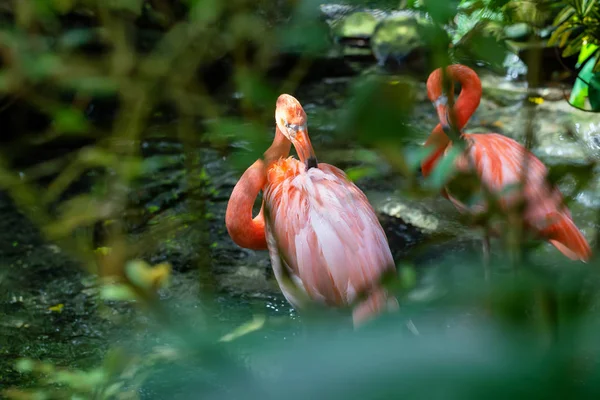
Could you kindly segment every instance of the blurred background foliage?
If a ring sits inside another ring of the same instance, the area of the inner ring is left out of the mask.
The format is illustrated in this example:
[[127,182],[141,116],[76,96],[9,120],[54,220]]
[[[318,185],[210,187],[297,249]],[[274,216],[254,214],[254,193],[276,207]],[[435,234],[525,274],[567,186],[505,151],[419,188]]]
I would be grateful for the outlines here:
[[[540,104],[551,102],[548,88],[558,88],[558,103],[593,112],[600,112],[599,1],[431,0],[321,2],[310,0],[139,0],[117,1],[73,0],[0,1],[0,197],[2,255],[0,329],[0,389],[11,399],[216,398],[260,397],[381,398],[402,395],[417,398],[533,397],[593,397],[600,391],[597,260],[581,266],[540,250],[540,243],[508,228],[494,255],[492,282],[482,281],[479,242],[462,227],[475,223],[483,227],[503,216],[494,207],[477,222],[463,216],[443,229],[417,205],[439,197],[439,188],[450,183],[470,197],[478,195],[478,183],[455,174],[448,160],[425,181],[417,167],[426,154],[420,146],[438,120],[424,93],[424,81],[434,68],[457,62],[500,75],[515,88],[484,86],[485,96],[524,109],[526,119],[512,127],[528,146],[536,144],[534,120]],[[232,247],[224,228],[224,207],[238,176],[271,144],[275,99],[283,91],[297,96],[306,108],[318,158],[342,168],[362,187],[405,196],[404,202],[378,209],[398,265],[398,275],[386,282],[400,297],[401,311],[353,333],[347,314],[324,311],[298,318],[273,287],[267,256]],[[575,146],[586,150],[566,163],[551,163],[551,179],[561,185],[571,204],[597,198],[598,126],[585,134],[579,131],[560,138],[559,155]],[[592,243],[598,244],[598,204],[575,213]],[[502,130],[502,123],[476,116],[474,125]]]

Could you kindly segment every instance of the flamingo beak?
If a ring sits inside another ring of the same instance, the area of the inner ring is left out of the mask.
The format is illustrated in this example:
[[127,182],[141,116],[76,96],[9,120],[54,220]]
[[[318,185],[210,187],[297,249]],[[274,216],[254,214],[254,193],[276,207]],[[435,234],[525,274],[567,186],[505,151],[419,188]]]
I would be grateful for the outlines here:
[[441,103],[436,105],[436,108],[438,115],[440,123],[444,132],[448,135],[450,134],[452,129],[449,122],[448,111],[448,109],[447,104],[443,104]]
[[311,144],[308,134],[306,125],[296,127],[295,133],[293,137],[293,143],[296,150],[301,161],[305,163],[307,170],[311,168],[317,168],[318,164],[317,159]]

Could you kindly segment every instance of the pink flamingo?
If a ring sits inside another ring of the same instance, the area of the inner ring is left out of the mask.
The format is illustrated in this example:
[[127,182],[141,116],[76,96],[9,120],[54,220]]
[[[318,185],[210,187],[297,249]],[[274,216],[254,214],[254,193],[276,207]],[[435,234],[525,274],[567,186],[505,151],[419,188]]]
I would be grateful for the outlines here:
[[[349,306],[356,302],[353,312],[353,319],[355,327],[372,317],[386,310],[398,308],[397,300],[378,284],[383,274],[396,271],[386,236],[372,208],[363,192],[347,178],[344,172],[331,165],[317,162],[307,131],[307,117],[300,103],[291,95],[283,94],[277,99],[276,114],[276,133],[273,143],[264,155],[264,160],[259,160],[246,170],[234,188],[227,207],[226,224],[229,234],[235,243],[242,247],[259,250],[268,248],[273,269],[280,288],[291,305],[299,310],[307,306],[309,301],[335,307]],[[261,189],[263,193],[263,205],[258,216],[252,219],[252,207]],[[293,143],[300,160],[287,156]],[[365,298],[357,299],[362,291],[369,293]]]
[[[591,249],[585,238],[573,222],[569,209],[564,205],[561,192],[546,181],[547,170],[543,163],[523,146],[514,140],[496,133],[476,134],[464,134],[460,136],[467,141],[467,150],[455,160],[457,169],[468,172],[472,166],[484,185],[493,193],[497,195],[508,186],[522,181],[524,156],[527,155],[527,172],[524,187],[525,208],[523,216],[526,228],[547,240],[566,256],[573,260],[587,261],[591,256]],[[428,97],[436,107],[440,122],[434,129],[425,144],[434,148],[434,152],[422,164],[423,176],[429,175],[437,162],[448,150],[452,144],[445,132],[449,130],[448,97],[443,93],[442,70],[438,68],[430,74],[427,83]],[[473,70],[463,65],[450,65],[446,71],[449,80],[460,82],[462,89],[453,109],[456,128],[461,131],[477,108],[480,102],[482,91],[480,79]],[[456,208],[463,212],[482,212],[486,207],[480,203],[470,210],[445,189],[441,193],[453,202]],[[515,192],[500,196],[500,204],[506,212],[520,197]],[[489,256],[489,237],[484,237],[484,254],[486,261]]]

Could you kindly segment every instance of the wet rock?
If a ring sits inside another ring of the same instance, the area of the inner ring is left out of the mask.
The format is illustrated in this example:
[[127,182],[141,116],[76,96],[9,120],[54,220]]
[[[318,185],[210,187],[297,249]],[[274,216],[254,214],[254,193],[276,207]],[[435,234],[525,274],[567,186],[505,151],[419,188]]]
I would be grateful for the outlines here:
[[503,63],[503,66],[506,70],[506,76],[508,79],[515,80],[526,76],[528,69],[526,64],[520,59],[518,55],[511,52],[507,52],[506,56]]
[[236,267],[230,272],[223,275],[220,280],[221,289],[233,294],[234,295],[243,295],[257,298],[267,298],[280,291],[274,279],[268,279],[266,272],[269,265],[263,265],[262,269],[255,266],[240,266]]
[[600,160],[600,114],[590,113],[585,112],[573,109],[569,114],[569,118],[568,121],[576,134],[583,142],[587,148],[587,150],[596,160]]
[[356,12],[342,18],[336,22],[333,26],[332,32],[336,40],[340,41],[346,39],[368,40],[372,35],[375,29],[377,23],[377,19],[372,14],[364,12]]
[[377,21],[373,15],[365,12],[356,12],[343,17],[331,24],[332,34],[335,44],[333,53],[349,59],[372,61],[372,54],[369,47],[369,43]]
[[377,20],[380,20],[397,12],[393,9],[377,9],[365,7],[341,4],[322,4],[320,8],[321,13],[326,22],[331,26],[335,25],[340,21],[354,13],[365,13],[370,15]]
[[379,65],[390,69],[395,70],[407,67],[415,71],[422,71],[426,69],[427,65],[427,47],[423,39],[422,27],[428,22],[423,18],[419,18],[415,13],[407,13],[384,19],[378,23],[373,33],[371,40],[371,47]]
[[526,40],[533,31],[533,30],[528,24],[524,23],[517,23],[504,27],[504,34],[506,38],[514,40]]
[[346,57],[361,57],[366,60],[375,57],[380,67],[386,67],[392,70],[408,66],[411,71],[421,71],[425,69],[425,55],[427,46],[424,45],[419,27],[425,23],[426,19],[417,13],[410,11],[368,9],[337,5],[320,6],[324,15],[331,28],[339,53]]
[[367,191],[366,193],[371,203],[378,214],[396,260],[409,256],[415,250],[432,245],[440,241],[451,247],[454,242],[462,240],[460,236],[469,240],[475,237],[473,232],[458,222],[459,215],[450,202],[440,196],[419,201],[415,201],[397,194],[392,194],[384,192]]

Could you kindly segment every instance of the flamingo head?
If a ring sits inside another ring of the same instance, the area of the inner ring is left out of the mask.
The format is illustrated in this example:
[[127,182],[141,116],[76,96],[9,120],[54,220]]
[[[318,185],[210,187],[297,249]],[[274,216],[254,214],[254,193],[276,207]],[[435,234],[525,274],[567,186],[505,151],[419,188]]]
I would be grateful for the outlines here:
[[[442,69],[438,68],[431,73],[427,81],[427,93],[430,100],[433,104],[438,114],[441,126],[446,133],[451,129],[449,121],[449,113],[448,96],[444,90]],[[447,71],[448,73],[448,78],[452,79],[450,67]],[[449,91],[453,94],[453,85],[451,81]]]
[[281,132],[294,146],[297,152],[301,162],[306,164],[307,169],[317,167],[317,160],[308,135],[307,126],[307,118],[306,114],[298,100],[292,96],[287,94],[281,94],[277,100],[275,116],[277,127]]

